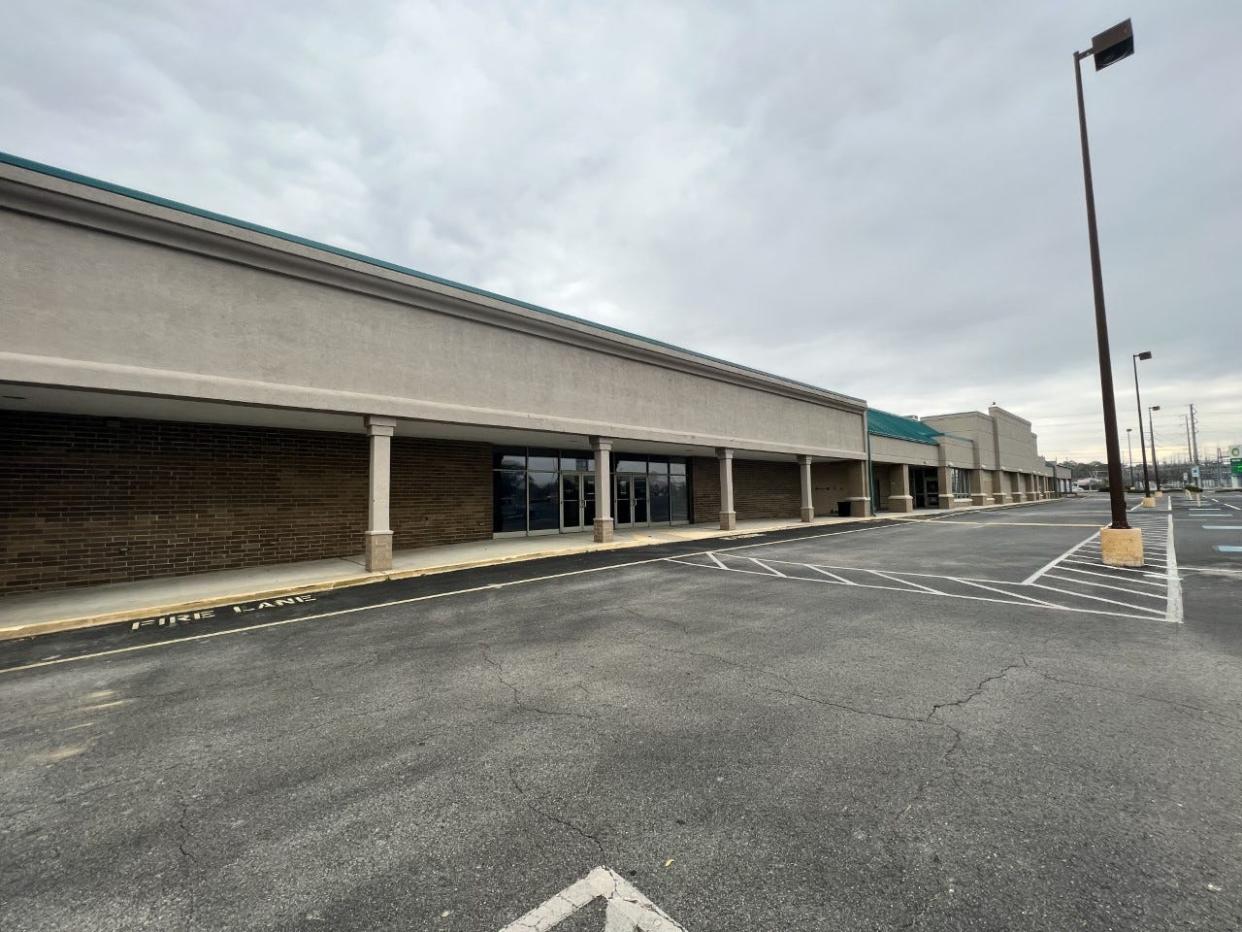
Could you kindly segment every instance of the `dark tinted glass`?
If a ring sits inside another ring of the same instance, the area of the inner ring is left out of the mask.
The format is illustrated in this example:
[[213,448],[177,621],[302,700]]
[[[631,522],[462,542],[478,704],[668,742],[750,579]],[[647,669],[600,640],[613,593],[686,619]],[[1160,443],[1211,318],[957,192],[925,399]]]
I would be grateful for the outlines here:
[[532,471],[527,473],[529,488],[528,498],[529,504],[529,527],[530,531],[555,529],[559,528],[558,474],[554,472],[538,472]]
[[675,475],[686,475],[686,464],[684,459],[672,458],[674,459],[670,459],[670,472]]
[[493,532],[526,532],[526,474],[520,471],[496,470],[493,474]]
[[673,475],[670,480],[671,521],[687,521],[689,516],[688,507],[688,484],[685,476]]
[[647,470],[647,464],[645,459],[630,457],[618,457],[614,470],[616,473],[645,473]]
[[595,481],[594,477],[584,477],[584,486],[583,490],[584,502],[584,524],[589,527],[593,524],[595,513]]
[[589,452],[562,451],[560,461],[560,470],[565,471],[594,472],[594,461],[593,454]]
[[649,491],[650,505],[650,513],[652,522],[668,522],[670,518],[670,488],[668,476],[653,473],[650,477],[650,487]]
[[653,458],[649,462],[649,473],[654,474],[668,475],[669,470],[669,463],[665,460]]
[[531,470],[541,470],[554,471],[558,469],[560,457],[558,451],[532,448],[528,452],[528,461],[527,468]]
[[526,465],[526,449],[519,447],[493,447],[493,466],[499,468],[524,469]]

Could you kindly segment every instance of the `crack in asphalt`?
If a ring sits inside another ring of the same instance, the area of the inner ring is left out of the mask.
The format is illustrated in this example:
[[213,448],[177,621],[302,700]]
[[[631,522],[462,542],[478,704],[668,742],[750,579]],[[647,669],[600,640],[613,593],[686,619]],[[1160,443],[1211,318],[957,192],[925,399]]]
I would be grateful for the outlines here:
[[1214,721],[1209,723],[1241,732],[1242,728],[1234,728],[1233,725],[1242,725],[1242,720],[1211,709],[1171,699],[1163,698],[1094,683],[1084,682],[1055,676],[1032,666],[1031,670],[1037,675],[1049,681],[1064,685],[1069,685],[1102,691],[1164,705],[1183,710],[1192,711],[1219,718],[1226,721]]
[[602,858],[605,856],[604,846],[596,835],[587,831],[572,821],[561,818],[542,809],[533,803],[528,797],[528,790],[521,785],[512,767],[508,771],[512,785],[524,805],[532,812],[546,820],[566,828],[592,843]]
[[590,721],[595,720],[596,716],[577,712],[547,709],[527,703],[522,699],[520,687],[514,683],[505,678],[503,666],[491,657],[488,644],[481,644],[481,648],[483,660],[493,669],[499,682],[512,691],[514,705],[518,710],[548,716],[567,717]]
[[[982,694],[991,683],[1003,679],[1015,670],[1031,668],[1025,656],[1020,656],[1020,662],[1008,664],[998,672],[983,677],[974,688],[962,697],[933,704],[928,713],[921,717],[876,711],[802,692],[786,677],[762,666],[736,661],[709,652],[663,647],[638,638],[638,643],[650,650],[711,660],[731,668],[754,673],[777,680],[789,688],[783,689],[759,682],[758,687],[769,692],[862,716],[945,729],[951,734],[950,744],[941,757],[941,763],[949,775],[953,774],[955,756],[959,750],[963,739],[963,730],[938,718],[941,710],[963,707]],[[925,798],[927,791],[946,775],[941,773],[921,783],[903,811],[897,816],[898,820]]]
[[[732,668],[759,674],[780,681],[789,689],[781,689],[770,685],[758,684],[759,688],[772,693],[789,697],[859,715],[916,724],[928,724],[928,719],[866,709],[798,691],[793,683],[785,676],[763,667],[736,661],[707,652],[664,647],[638,639],[638,643],[650,650],[678,655],[698,657],[711,660]],[[943,723],[932,723],[939,726]]]
[[197,858],[186,846],[192,835],[187,823],[189,804],[179,792],[176,798],[180,811],[176,824],[180,836],[177,842],[177,846],[180,853],[179,868],[187,902],[187,914],[185,918],[185,929],[190,929],[194,926],[197,898],[194,886],[190,881],[191,867],[197,863]]

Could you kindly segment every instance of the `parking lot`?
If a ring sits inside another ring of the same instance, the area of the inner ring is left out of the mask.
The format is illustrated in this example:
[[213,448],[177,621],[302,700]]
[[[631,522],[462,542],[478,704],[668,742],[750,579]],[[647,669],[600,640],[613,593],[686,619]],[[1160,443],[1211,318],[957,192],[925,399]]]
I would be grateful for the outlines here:
[[[532,562],[318,594],[303,602],[172,626],[121,626],[0,645],[0,721],[6,752],[0,783],[0,927],[25,930],[183,928],[502,930],[534,909],[537,929],[539,906],[601,866],[606,888],[644,896],[682,929],[1227,929],[1242,926],[1242,782],[1237,777],[1242,744],[1242,551],[1242,500],[1166,498],[1131,515],[1148,543],[1142,572],[1102,566],[1096,534],[1109,517],[1106,498],[1083,499],[889,520]],[[602,900],[572,911],[558,929],[603,929]]]

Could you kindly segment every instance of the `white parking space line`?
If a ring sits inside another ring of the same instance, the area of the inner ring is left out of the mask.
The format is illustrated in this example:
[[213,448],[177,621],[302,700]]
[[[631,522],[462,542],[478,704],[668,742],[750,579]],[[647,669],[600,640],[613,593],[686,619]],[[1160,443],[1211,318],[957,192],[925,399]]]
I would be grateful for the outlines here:
[[1080,579],[1076,577],[1061,576],[1055,573],[1047,573],[1043,579],[1055,579],[1081,585],[1108,589],[1127,593],[1132,595],[1164,601],[1167,596],[1164,592],[1158,593],[1146,592],[1129,588]]
[[1060,562],[1066,559],[1098,537],[1099,530],[1095,534],[1083,541],[1075,545],[1050,561],[1039,569],[1023,580],[1023,585],[1031,585],[1041,576],[1050,570]]
[[[1123,612],[1059,604],[1012,594],[1010,598],[993,598],[948,592],[928,588],[928,595],[996,604],[1004,604],[1030,608],[1043,607],[1053,610],[1147,621],[1153,619],[1150,614],[1139,615]],[[866,583],[841,583],[833,579],[796,576],[785,576],[786,581],[838,586],[851,585],[857,588],[903,593],[920,596],[925,594],[904,584],[909,580],[900,580],[904,585],[882,585]],[[691,562],[674,558],[664,558],[664,562],[673,563],[719,573],[719,568],[709,564]],[[776,582],[778,577],[762,572],[726,567],[723,571],[755,576]],[[954,582],[969,582],[953,577],[939,577]],[[1147,612],[1145,608],[1138,606],[1123,606]],[[1068,593],[1076,598],[1089,598],[1077,593]],[[936,578],[926,574],[919,574],[925,578]],[[811,565],[807,565],[807,569],[817,569]],[[871,572],[864,569],[857,572]],[[1106,602],[1111,600],[1095,599]]]
[[[1164,588],[1165,573],[1158,574],[1148,573],[1127,568],[1115,567],[1108,567],[1108,569],[1131,573],[1136,573],[1148,578],[1140,579],[1133,576],[1123,576],[1116,573],[1103,573],[1090,570],[1084,570],[1069,566],[1056,567],[1056,569],[1063,572],[1071,572],[1079,574],[1111,579],[1115,581],[1127,581],[1159,588]],[[1073,561],[1084,565],[1100,566],[1102,564],[1083,564],[1079,561]],[[1150,579],[1157,579],[1161,582],[1151,582]]]
[[766,563],[755,558],[751,558],[751,561],[776,576],[784,578],[787,575],[770,566]]
[[914,587],[918,589],[933,593],[940,594],[940,590],[936,589],[908,579],[900,578],[884,572],[876,570],[865,570],[869,573],[896,582]]
[[1151,612],[1160,615],[1164,615],[1163,611],[1147,608],[1143,606],[1133,605],[1115,600],[1045,585],[1038,583],[1033,584],[1038,588],[1073,596],[1077,598],[1083,598],[1116,605],[1145,612]]
[[1207,530],[1242,530],[1242,525],[1206,525],[1202,525],[1202,529]]
[[841,576],[824,569],[822,567],[811,564],[804,564],[807,568],[812,570],[825,576],[837,580],[846,585],[856,585],[858,584]]
[[971,586],[1029,601],[1029,602],[1048,607],[1058,607],[1048,601],[987,585],[975,580],[967,579],[958,577],[955,581]]
[[1168,580],[1166,621],[1175,624],[1183,624],[1184,614],[1181,580],[1178,571],[1174,536],[1173,531],[1173,516],[1171,512],[1168,517],[1167,568]]

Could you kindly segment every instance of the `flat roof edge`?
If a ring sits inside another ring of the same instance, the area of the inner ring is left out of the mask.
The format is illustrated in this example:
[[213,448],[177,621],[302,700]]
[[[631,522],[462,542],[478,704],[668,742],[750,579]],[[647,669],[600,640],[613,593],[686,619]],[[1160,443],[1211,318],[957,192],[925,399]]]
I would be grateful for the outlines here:
[[0,163],[27,171],[138,201],[284,241],[502,303],[553,319],[647,345],[671,354],[686,356],[743,373],[778,386],[791,387],[849,407],[867,407],[863,399],[690,349],[508,296],[458,282],[395,263],[213,211],[201,208],[1,151]]

